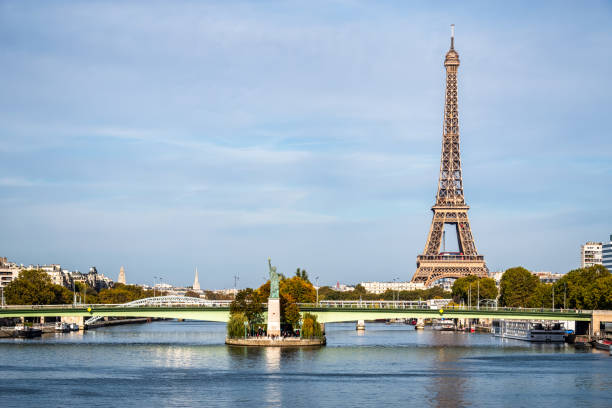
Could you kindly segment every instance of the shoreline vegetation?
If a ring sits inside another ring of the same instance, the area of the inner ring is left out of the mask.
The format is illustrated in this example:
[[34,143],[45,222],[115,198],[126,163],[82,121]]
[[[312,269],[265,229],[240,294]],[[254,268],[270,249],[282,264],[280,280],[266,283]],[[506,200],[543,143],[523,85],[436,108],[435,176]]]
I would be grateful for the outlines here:
[[[540,282],[538,278],[523,267],[514,267],[504,271],[498,290],[493,279],[472,276],[456,279],[450,292],[439,287],[410,291],[387,291],[381,294],[368,293],[359,283],[352,291],[339,292],[328,286],[321,286],[318,291],[318,300],[391,300],[410,301],[436,299],[451,299],[455,303],[476,304],[479,299],[497,299],[499,306],[518,307],[535,307],[552,308],[553,302],[556,307],[569,309],[612,310],[612,275],[602,264],[570,271],[554,284]],[[75,294],[66,287],[53,284],[47,273],[41,270],[23,270],[19,276],[4,288],[5,303],[9,305],[32,305],[73,304]],[[310,281],[307,272],[298,268],[294,277],[288,278],[281,274],[280,291],[282,322],[292,328],[298,328],[301,318],[297,303],[315,303],[317,298],[316,290]],[[153,290],[146,290],[139,286],[115,283],[112,288],[97,291],[82,282],[75,282],[75,291],[82,301],[91,304],[119,304],[153,296]],[[266,303],[271,286],[268,281],[256,289],[248,288],[239,291],[232,303],[232,313],[244,313],[250,325],[261,325],[262,303]],[[216,300],[218,296],[210,291],[204,291],[204,298]],[[188,291],[187,296],[199,297],[199,293]],[[155,291],[161,296],[167,293]]]

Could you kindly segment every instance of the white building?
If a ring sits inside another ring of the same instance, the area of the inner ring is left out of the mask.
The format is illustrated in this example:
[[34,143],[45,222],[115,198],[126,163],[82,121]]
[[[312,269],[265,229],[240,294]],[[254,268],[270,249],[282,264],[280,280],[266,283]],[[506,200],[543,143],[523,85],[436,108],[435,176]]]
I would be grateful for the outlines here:
[[496,271],[494,272],[490,272],[489,277],[495,280],[497,286],[499,287],[504,271]]
[[409,281],[403,282],[399,282],[361,282],[360,285],[368,292],[376,294],[382,294],[388,290],[397,291],[411,291],[419,289],[425,289],[425,285],[422,283],[414,283]]
[[550,272],[548,271],[530,271],[533,275],[537,276],[542,283],[555,283],[559,280],[565,275],[563,274]]
[[6,257],[0,257],[0,287],[4,287],[10,283],[13,280],[17,278],[21,270],[19,266],[13,262],[9,262]]
[[610,241],[602,244],[602,263],[608,270],[612,272],[612,235],[610,235]]
[[353,291],[355,288],[354,286],[350,286],[345,284],[341,284],[338,282],[337,281],[336,285],[330,287],[331,289],[336,291],[341,292]]
[[589,267],[595,265],[602,265],[602,243],[592,242],[588,242],[581,246],[581,268]]

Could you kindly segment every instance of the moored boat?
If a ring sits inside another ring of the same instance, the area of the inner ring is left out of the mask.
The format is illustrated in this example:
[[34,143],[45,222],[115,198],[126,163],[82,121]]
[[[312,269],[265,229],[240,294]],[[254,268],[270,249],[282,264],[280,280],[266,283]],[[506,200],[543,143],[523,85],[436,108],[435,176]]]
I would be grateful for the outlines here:
[[20,338],[29,338],[38,337],[42,335],[42,329],[38,327],[36,327],[28,326],[24,324],[20,324],[15,326],[15,328],[16,336]]
[[67,323],[61,322],[56,322],[55,325],[55,331],[63,333],[68,332],[70,331],[70,327]]
[[492,332],[494,336],[505,338],[534,342],[564,342],[566,333],[562,323],[548,322],[542,322],[523,320],[501,320],[499,321],[494,321],[492,327]]
[[79,329],[79,325],[75,323],[70,323],[69,326],[70,330],[73,331],[78,331]]
[[603,340],[598,340],[593,343],[594,347],[600,350],[611,351],[612,347],[612,340],[606,339],[601,339]]

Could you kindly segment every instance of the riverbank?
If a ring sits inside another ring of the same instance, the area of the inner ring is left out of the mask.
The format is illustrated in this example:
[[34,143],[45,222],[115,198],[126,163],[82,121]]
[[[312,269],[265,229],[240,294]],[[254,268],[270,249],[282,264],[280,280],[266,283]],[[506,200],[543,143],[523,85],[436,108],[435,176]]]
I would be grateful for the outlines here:
[[253,337],[248,338],[239,338],[237,339],[225,338],[225,345],[236,346],[261,347],[313,347],[324,346],[326,343],[326,338],[324,337],[320,339],[304,339],[293,337],[281,338]]

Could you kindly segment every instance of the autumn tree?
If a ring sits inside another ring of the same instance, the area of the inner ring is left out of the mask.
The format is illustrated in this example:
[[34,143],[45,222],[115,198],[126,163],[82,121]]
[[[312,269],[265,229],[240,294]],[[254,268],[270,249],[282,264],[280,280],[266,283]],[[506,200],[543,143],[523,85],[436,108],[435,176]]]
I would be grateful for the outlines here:
[[54,286],[49,276],[45,271],[35,269],[21,271],[16,279],[10,282],[4,289],[4,296],[8,304],[33,305],[46,305],[50,304],[63,303],[63,292]]

